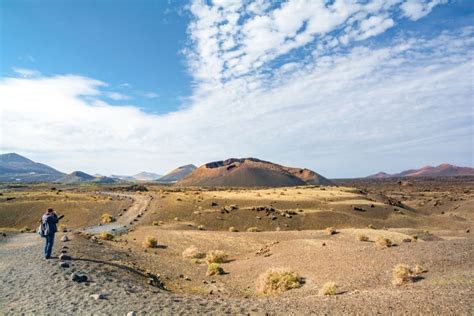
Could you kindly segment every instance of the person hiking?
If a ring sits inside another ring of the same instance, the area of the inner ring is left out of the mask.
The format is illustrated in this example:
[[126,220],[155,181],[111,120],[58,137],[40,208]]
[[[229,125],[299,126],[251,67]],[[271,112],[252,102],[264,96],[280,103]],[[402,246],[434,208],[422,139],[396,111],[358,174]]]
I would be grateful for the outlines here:
[[42,216],[40,230],[40,235],[46,239],[46,242],[44,251],[46,259],[50,259],[54,243],[55,234],[57,231],[57,224],[60,219],[64,217],[64,215],[58,217],[56,213],[52,208],[48,208],[47,212]]

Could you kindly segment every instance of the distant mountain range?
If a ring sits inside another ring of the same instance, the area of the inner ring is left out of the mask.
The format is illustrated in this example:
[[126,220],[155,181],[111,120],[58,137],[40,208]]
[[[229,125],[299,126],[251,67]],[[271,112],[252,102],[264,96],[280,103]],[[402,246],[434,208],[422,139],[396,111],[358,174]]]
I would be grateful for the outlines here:
[[177,168],[173,170],[167,174],[161,177],[157,180],[158,182],[167,183],[173,183],[178,181],[182,179],[188,175],[192,172],[197,168],[196,166],[192,164],[188,164]]
[[75,171],[69,174],[66,174],[44,164],[38,163],[20,155],[15,153],[0,154],[0,182],[17,182],[21,183],[30,182],[52,182],[68,184],[87,183],[111,183],[119,181],[151,181],[160,178],[160,175],[148,172],[142,172],[134,176],[116,176],[106,177],[97,174],[93,176],[81,171]]
[[182,179],[176,183],[179,185],[186,186],[221,186],[244,187],[252,187],[261,186],[270,187],[293,186],[311,184],[322,184],[326,185],[331,184],[331,181],[311,170],[307,169],[286,167],[274,163],[253,158],[231,158],[223,161],[212,162],[199,167]]
[[53,168],[43,164],[35,162],[29,159],[15,153],[0,154],[0,182],[51,182],[57,180],[65,175],[65,174]]
[[93,176],[83,172],[79,171],[75,171],[71,173],[60,178],[53,182],[57,182],[65,184],[69,184],[90,183],[113,183],[117,181],[113,179],[108,177],[102,176]]
[[141,172],[137,174],[132,177],[136,180],[143,181],[153,181],[158,179],[162,177],[162,175],[159,175],[155,173],[147,172]]
[[456,166],[449,164],[445,163],[439,165],[435,167],[431,166],[426,166],[419,169],[412,169],[404,171],[399,173],[393,174],[389,174],[384,172],[380,172],[369,176],[366,178],[379,179],[397,177],[438,177],[461,176],[474,176],[474,168],[466,167],[462,167]]

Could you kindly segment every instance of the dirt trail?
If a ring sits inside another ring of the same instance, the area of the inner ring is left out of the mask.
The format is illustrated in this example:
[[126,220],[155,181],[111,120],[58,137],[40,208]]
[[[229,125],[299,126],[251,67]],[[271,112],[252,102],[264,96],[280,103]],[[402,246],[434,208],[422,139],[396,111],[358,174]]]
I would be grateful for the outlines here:
[[131,225],[135,224],[139,221],[133,221],[136,219],[146,211],[149,204],[153,197],[147,195],[129,194],[105,193],[105,194],[118,196],[121,197],[129,197],[134,199],[134,202],[126,212],[124,212],[123,216],[118,217],[115,222],[100,225],[96,225],[89,227],[83,229],[82,231],[89,233],[96,234],[103,232],[116,232],[118,233],[127,232]]

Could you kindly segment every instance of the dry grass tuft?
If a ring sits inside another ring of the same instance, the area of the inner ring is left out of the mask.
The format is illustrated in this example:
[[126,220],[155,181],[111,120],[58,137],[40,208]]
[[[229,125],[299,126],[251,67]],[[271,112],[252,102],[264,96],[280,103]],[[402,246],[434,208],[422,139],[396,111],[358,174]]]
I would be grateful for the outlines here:
[[104,213],[101,217],[102,224],[103,223],[110,223],[114,221],[116,220],[112,217],[113,216],[107,213]]
[[271,268],[259,276],[256,282],[256,293],[260,295],[270,295],[280,293],[291,289],[298,288],[302,286],[302,279],[298,274],[291,270],[287,268]]
[[228,256],[224,251],[218,250],[212,250],[207,253],[205,260],[207,264],[216,263],[224,263],[227,261],[228,257]]
[[224,270],[222,268],[219,263],[212,263],[208,265],[207,273],[206,274],[207,276],[220,275],[224,274]]
[[427,272],[427,270],[420,265],[418,263],[414,268],[410,268],[408,265],[404,264],[399,264],[394,268],[393,273],[393,279],[392,283],[395,285],[402,285],[407,283],[416,281],[420,274]]
[[238,232],[238,231],[235,227],[231,226],[231,228],[230,226],[228,230],[230,231],[228,232]]
[[106,240],[112,240],[114,239],[114,235],[108,232],[101,232],[98,236],[99,239]]
[[205,257],[205,253],[199,251],[197,247],[193,246],[191,246],[189,247],[183,251],[182,255],[184,258],[195,259],[200,259]]
[[158,244],[156,238],[151,236],[147,236],[144,241],[143,244],[144,247],[147,248],[156,248]]
[[333,235],[337,233],[336,229],[333,227],[327,227],[325,230],[328,235]]
[[376,241],[376,246],[378,249],[382,249],[391,247],[393,245],[390,239],[386,238],[381,238]]
[[408,265],[403,264],[399,264],[394,268],[393,273],[393,284],[396,285],[401,285],[412,281],[413,279],[414,273],[410,268]]
[[160,221],[153,221],[152,224],[154,226],[160,226]]
[[329,281],[330,282],[326,282],[320,290],[319,293],[319,295],[336,295],[337,293],[337,285],[335,282]]
[[358,240],[361,241],[365,242],[369,241],[369,237],[367,235],[363,234],[359,234],[357,237]]

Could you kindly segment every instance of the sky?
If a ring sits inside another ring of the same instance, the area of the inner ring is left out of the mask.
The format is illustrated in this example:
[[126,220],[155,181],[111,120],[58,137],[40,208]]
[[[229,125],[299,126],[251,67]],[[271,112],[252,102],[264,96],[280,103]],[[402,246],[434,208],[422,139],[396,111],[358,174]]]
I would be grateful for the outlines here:
[[79,170],[94,174],[134,174],[144,170],[164,174],[178,166],[192,163],[197,165],[233,157],[255,157],[288,166],[306,167],[331,178],[360,177],[383,170],[389,173],[443,163],[474,167],[474,0],[298,0],[276,1],[211,0],[207,1],[93,0],[72,1],[52,0],[0,0],[0,153],[15,152],[65,172]]

